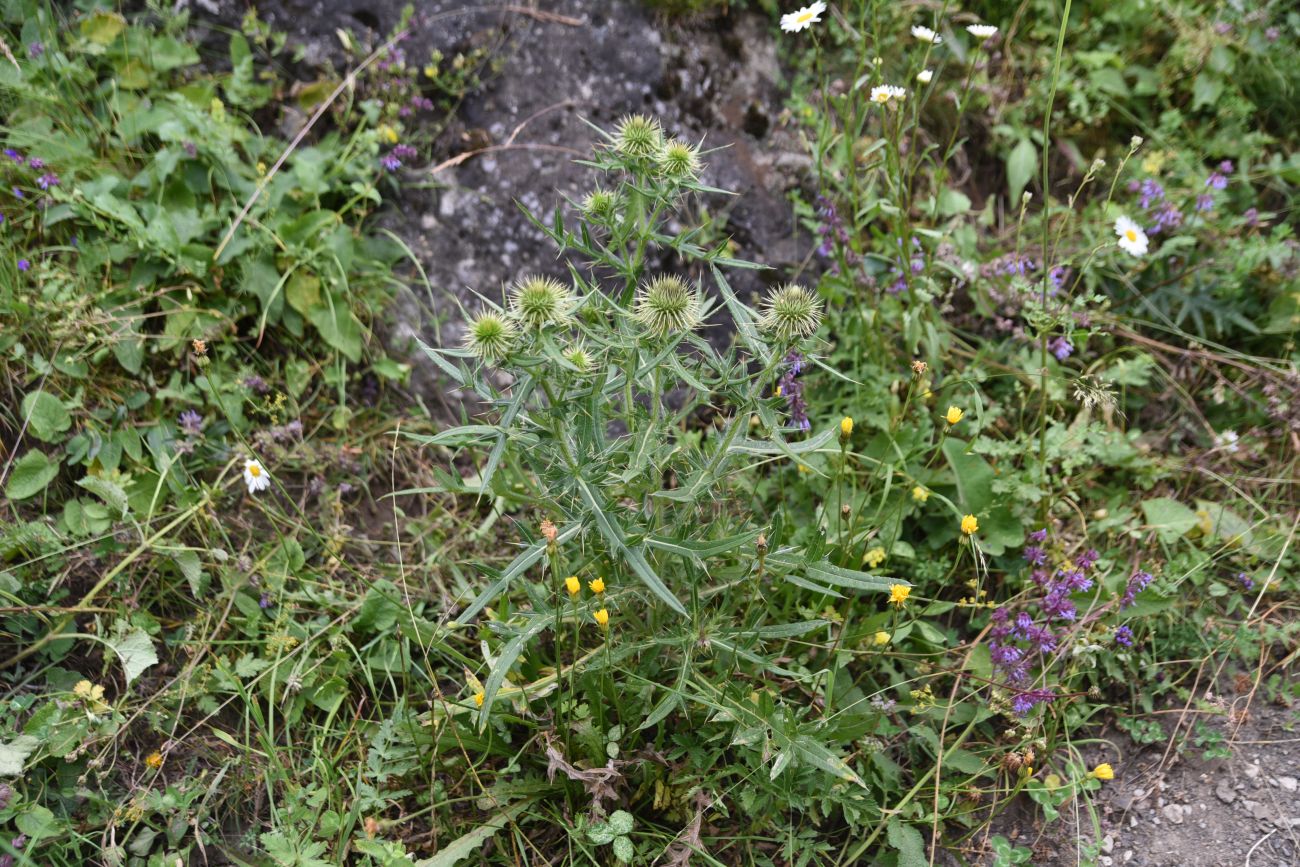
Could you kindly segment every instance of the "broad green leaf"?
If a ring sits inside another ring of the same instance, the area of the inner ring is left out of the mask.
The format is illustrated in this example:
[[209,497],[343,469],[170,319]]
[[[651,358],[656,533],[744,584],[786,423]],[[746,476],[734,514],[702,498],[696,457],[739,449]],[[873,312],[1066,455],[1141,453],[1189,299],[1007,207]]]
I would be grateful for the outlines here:
[[78,486],[82,487],[98,497],[115,512],[117,517],[124,517],[129,509],[129,504],[126,491],[119,485],[105,478],[97,476],[87,476],[77,482]]
[[14,464],[6,488],[6,496],[13,500],[23,500],[42,492],[58,474],[59,460],[52,461],[42,452],[32,449]]
[[479,717],[478,726],[481,732],[488,723],[494,700],[504,681],[506,676],[531,639],[556,623],[552,617],[535,614],[520,633],[514,636],[506,643],[493,663],[491,671],[483,686],[484,701],[478,712]]
[[897,817],[890,817],[887,826],[887,837],[889,845],[898,851],[898,867],[928,867],[929,861],[925,852],[924,838],[916,828],[905,823]]
[[0,745],[0,775],[9,776],[18,776],[22,774],[26,760],[37,748],[40,744],[39,739],[31,735],[17,735],[8,742]]
[[521,802],[512,806],[481,823],[473,830],[440,848],[437,854],[429,858],[415,862],[414,867],[453,867],[478,852],[482,846],[508,824],[512,822],[528,803]]
[[1142,509],[1147,521],[1148,529],[1153,530],[1161,541],[1167,544],[1176,541],[1198,525],[1199,519],[1195,512],[1172,498],[1156,498],[1142,502]]
[[1039,167],[1039,152],[1030,138],[1022,138],[1012,150],[1006,158],[1010,206],[1018,209],[1022,192]]
[[122,15],[104,10],[97,10],[81,20],[80,27],[81,35],[91,42],[100,46],[106,46],[112,43],[123,31],[126,27],[126,20]]
[[125,671],[125,681],[128,686],[145,670],[159,661],[150,636],[142,630],[136,629],[120,637],[108,640],[108,644],[118,655]]
[[28,393],[22,402],[22,419],[28,426],[28,431],[38,439],[45,442],[54,442],[72,426],[72,419],[61,400],[49,393],[42,390]]

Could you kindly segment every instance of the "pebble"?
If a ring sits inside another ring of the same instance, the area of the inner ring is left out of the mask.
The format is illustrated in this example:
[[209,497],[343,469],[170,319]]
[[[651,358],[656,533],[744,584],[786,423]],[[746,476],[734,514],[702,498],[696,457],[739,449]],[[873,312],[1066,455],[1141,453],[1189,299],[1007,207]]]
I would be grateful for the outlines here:
[[1247,778],[1254,780],[1260,775],[1261,770],[1258,764],[1246,764],[1243,770]]
[[1226,780],[1221,780],[1216,787],[1215,794],[1223,803],[1228,804],[1232,803],[1237,797],[1236,792],[1231,788]]
[[1115,841],[1113,834],[1106,834],[1101,843],[1101,852],[1108,855],[1112,853]]
[[1298,785],[1297,778],[1288,776],[1277,777],[1276,784],[1286,791],[1293,793],[1297,791]]
[[1174,824],[1182,824],[1184,817],[1184,809],[1181,805],[1175,804],[1168,804],[1162,811],[1163,817]]
[[1123,862],[1127,862],[1131,860],[1134,856],[1134,852],[1131,850],[1125,850],[1122,854],[1121,858]]

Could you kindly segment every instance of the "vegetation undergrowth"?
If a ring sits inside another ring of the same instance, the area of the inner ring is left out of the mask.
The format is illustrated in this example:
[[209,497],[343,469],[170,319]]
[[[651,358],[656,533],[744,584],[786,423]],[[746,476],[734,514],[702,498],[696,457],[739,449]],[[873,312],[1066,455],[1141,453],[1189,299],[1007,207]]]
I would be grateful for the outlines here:
[[[68,18],[35,0],[2,5],[5,204],[0,208],[1,444],[0,647],[7,731],[0,748],[0,863],[371,865],[483,863],[827,864],[1022,863],[1033,854],[991,834],[1001,813],[1028,802],[1046,820],[1089,813],[1095,791],[1125,773],[1126,756],[1095,727],[1113,719],[1138,743],[1167,738],[1180,750],[1220,750],[1255,701],[1293,702],[1296,626],[1299,262],[1292,207],[1300,165],[1287,115],[1300,20],[1279,5],[1243,13],[1190,0],[1166,5],[1153,25],[1146,4],[1027,3],[913,8],[870,1],[767,11],[790,73],[789,126],[806,140],[814,169],[790,203],[813,242],[802,269],[786,275],[737,258],[702,206],[729,194],[706,183],[711,153],[640,114],[594,132],[588,195],[529,216],[559,254],[553,274],[517,274],[507,287],[473,287],[462,344],[417,351],[467,403],[458,423],[429,417],[403,390],[411,362],[388,356],[370,331],[410,271],[403,243],[366,220],[429,144],[417,118],[444,121],[486,57],[406,57],[402,30],[371,52],[343,34],[360,72],[291,91],[316,126],[284,138],[268,134],[291,90],[273,73],[290,48],[251,14],[204,63],[185,16],[124,16],[91,3]],[[752,300],[731,289],[738,271],[763,271],[771,288]],[[1152,713],[1171,702],[1196,709],[1194,729]]]

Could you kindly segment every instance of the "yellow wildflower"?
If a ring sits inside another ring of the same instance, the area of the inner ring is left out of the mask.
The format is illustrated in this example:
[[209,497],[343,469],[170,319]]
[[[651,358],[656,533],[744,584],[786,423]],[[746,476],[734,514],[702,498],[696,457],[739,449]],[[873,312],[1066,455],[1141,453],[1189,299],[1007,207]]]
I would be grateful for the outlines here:
[[393,145],[399,141],[398,133],[390,126],[386,124],[381,124],[378,129],[380,137]]
[[890,643],[891,637],[889,633],[884,631],[879,631],[875,633],[873,640],[876,646],[882,646]]
[[854,426],[854,420],[850,417],[846,416],[841,420],[840,429],[842,437],[846,439],[850,437],[852,434]]
[[864,556],[864,562],[872,568],[879,566],[886,558],[886,553],[883,547],[877,547],[868,551]]
[[925,503],[928,499],[931,493],[919,484],[912,489],[911,495],[914,501],[918,503]]
[[1100,763],[1088,775],[1102,781],[1108,781],[1113,780],[1115,775],[1113,767],[1108,763]]
[[593,616],[598,625],[602,628],[607,628],[609,620],[609,613],[605,607],[594,612]]
[[979,527],[977,518],[973,515],[965,515],[961,520],[960,529],[966,535],[971,535],[978,531]]
[[565,586],[570,596],[575,596],[580,592],[581,586],[580,580],[575,576],[571,576],[565,579]]
[[485,701],[485,692],[479,692],[475,694],[474,699],[476,706],[481,708]]
[[163,765],[163,758],[160,752],[155,750],[146,757],[144,761],[146,766],[151,769],[157,770]]
[[908,586],[900,584],[892,584],[890,587],[890,602],[900,607],[904,605],[910,594],[911,588]]
[[600,594],[605,592],[606,586],[602,578],[599,577],[589,582],[590,591],[596,594]]
[[945,419],[949,425],[955,425],[961,421],[964,415],[964,411],[960,408],[956,406],[950,406],[945,415]]

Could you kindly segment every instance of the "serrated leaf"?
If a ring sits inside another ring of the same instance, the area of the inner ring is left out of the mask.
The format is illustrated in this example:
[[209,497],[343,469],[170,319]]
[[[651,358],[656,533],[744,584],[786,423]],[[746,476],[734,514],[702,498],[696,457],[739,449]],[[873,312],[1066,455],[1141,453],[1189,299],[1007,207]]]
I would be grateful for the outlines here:
[[414,867],[453,867],[461,861],[474,855],[483,845],[516,817],[527,806],[527,802],[520,802],[497,814],[479,825],[475,829],[442,847],[435,856],[415,862]]
[[72,426],[72,419],[62,401],[48,392],[40,390],[27,394],[22,401],[22,420],[28,427],[28,431],[38,439],[44,442],[54,442]]
[[128,686],[145,670],[159,661],[152,641],[147,633],[139,628],[119,638],[108,640],[108,644],[116,653],[122,663],[125,673],[125,679]]
[[37,450],[33,450],[28,452],[14,464],[6,488],[6,496],[13,500],[22,500],[33,496],[44,490],[57,475],[59,470],[59,460],[51,461],[47,455]]
[[0,745],[0,775],[11,776],[18,776],[22,774],[26,760],[36,750],[40,743],[39,739],[32,735],[19,735],[8,742]]
[[887,837],[889,845],[898,851],[898,867],[928,867],[929,861],[925,853],[924,839],[917,829],[901,821],[896,816],[887,821]]
[[79,486],[96,495],[120,517],[125,516],[129,508],[128,496],[123,488],[110,480],[97,476],[88,476],[76,482]]

